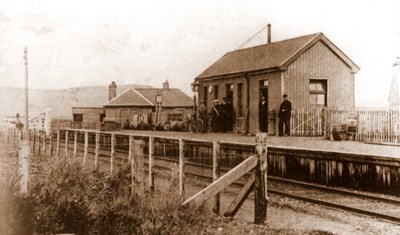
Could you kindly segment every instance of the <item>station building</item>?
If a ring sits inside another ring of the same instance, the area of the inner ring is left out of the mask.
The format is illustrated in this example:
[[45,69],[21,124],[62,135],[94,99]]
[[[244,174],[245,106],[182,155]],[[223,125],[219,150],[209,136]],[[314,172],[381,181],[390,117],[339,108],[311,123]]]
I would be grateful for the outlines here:
[[287,94],[292,104],[293,109],[319,107],[330,107],[353,108],[355,104],[355,73],[359,72],[359,67],[322,33],[317,33],[275,42],[271,42],[270,29],[269,25],[268,43],[248,48],[231,51],[224,55],[195,78],[194,82],[198,87],[199,101],[204,101],[208,108],[211,109],[212,100],[226,97],[232,101],[234,109],[235,120],[234,130],[245,129],[250,133],[255,133],[259,131],[258,112],[260,99],[263,95],[267,98],[269,114],[269,134],[275,134],[277,127],[276,123],[278,110],[281,103],[283,94]]

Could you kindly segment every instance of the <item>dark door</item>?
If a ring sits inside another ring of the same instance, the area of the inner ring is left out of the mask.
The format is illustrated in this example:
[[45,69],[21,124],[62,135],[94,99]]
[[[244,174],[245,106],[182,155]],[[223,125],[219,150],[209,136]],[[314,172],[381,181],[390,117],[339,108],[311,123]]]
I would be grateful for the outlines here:
[[233,84],[226,84],[226,99],[231,102],[233,101]]
[[203,88],[203,96],[201,101],[200,99],[200,103],[202,101],[204,101],[204,103],[207,108],[208,104],[208,88],[209,87],[205,86]]
[[[269,127],[268,107],[268,80],[261,80],[259,85],[260,89],[259,94],[259,110],[258,108],[259,116],[258,114],[259,120],[259,130],[262,132],[266,132],[268,133],[270,128]],[[262,104],[262,97],[266,98],[265,99],[265,100]]]

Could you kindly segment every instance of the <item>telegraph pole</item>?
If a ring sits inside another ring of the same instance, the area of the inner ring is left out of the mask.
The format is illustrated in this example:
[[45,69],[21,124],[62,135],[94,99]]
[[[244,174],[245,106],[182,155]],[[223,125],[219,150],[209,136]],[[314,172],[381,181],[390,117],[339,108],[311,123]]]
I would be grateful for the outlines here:
[[18,162],[20,181],[20,192],[24,194],[28,193],[29,175],[29,158],[30,152],[28,126],[28,70],[28,51],[26,47],[24,51],[25,71],[25,119],[24,134],[23,138],[20,142],[20,146],[18,156]]
[[25,69],[25,122],[24,135],[24,139],[26,139],[26,141],[29,137],[29,132],[28,134],[29,129],[28,124],[28,114],[29,116],[28,109],[28,51],[26,46],[24,51]]

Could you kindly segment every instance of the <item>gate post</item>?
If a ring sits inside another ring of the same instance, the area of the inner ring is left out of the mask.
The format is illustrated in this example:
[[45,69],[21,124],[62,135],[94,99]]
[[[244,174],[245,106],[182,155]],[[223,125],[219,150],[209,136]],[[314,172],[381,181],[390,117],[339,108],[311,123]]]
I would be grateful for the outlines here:
[[255,197],[254,202],[255,203],[254,220],[255,224],[263,224],[266,219],[267,213],[268,196],[267,195],[267,163],[268,165],[267,158],[267,133],[256,133],[256,149],[258,161],[257,166],[255,170],[255,184],[254,193]]

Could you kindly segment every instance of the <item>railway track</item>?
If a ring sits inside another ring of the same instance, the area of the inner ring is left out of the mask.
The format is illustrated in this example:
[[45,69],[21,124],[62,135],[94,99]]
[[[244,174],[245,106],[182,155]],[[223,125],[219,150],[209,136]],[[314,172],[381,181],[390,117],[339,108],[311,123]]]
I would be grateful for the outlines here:
[[[268,176],[268,193],[277,195],[303,201],[332,208],[369,216],[397,223],[400,223],[400,199],[394,197],[377,195],[323,186],[275,177]],[[211,174],[207,172],[212,170],[210,167],[188,163],[186,164],[191,167],[185,173],[186,175],[204,179],[211,182],[212,180]],[[159,169],[169,169],[168,167],[160,165],[154,165]],[[235,185],[239,186],[243,186],[245,182],[236,182]],[[163,159],[162,161],[172,161]],[[196,169],[197,168],[204,168],[202,169]]]

